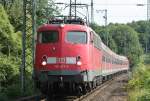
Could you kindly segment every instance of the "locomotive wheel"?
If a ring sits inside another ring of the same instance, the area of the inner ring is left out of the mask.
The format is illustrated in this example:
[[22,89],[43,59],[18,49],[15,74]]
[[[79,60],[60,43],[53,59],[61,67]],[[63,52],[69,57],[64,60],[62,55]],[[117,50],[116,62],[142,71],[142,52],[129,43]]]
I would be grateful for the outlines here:
[[82,85],[84,86],[82,87],[83,89],[82,93],[85,94],[88,92],[87,88],[87,84],[86,83]]
[[92,87],[94,90],[96,87],[96,80],[93,80]]
[[92,83],[88,82],[90,83],[87,83],[87,87],[86,85],[88,91],[90,92],[92,89]]
[[40,84],[40,91],[43,93],[41,94],[47,95],[48,93],[48,85],[43,83],[44,84]]
[[77,88],[77,95],[80,96],[82,95],[83,90],[81,85],[78,85]]
[[74,82],[72,85],[72,91],[73,93],[76,92],[76,86]]
[[89,92],[93,89],[92,85],[92,81],[91,83],[89,82],[88,82],[84,84],[84,87],[85,93]]
[[38,81],[34,81],[34,84],[36,88],[40,88],[40,82]]
[[100,84],[104,83],[103,82],[103,78],[104,77],[100,76]]
[[54,101],[54,98],[52,94],[49,94],[46,99],[46,101]]

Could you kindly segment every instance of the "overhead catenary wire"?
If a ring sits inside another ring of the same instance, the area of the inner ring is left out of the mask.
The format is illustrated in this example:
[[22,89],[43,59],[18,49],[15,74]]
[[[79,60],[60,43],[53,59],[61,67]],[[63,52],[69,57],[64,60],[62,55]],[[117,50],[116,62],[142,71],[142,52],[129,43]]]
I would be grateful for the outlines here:
[[[89,19],[90,17],[90,22],[95,21],[94,18],[98,16],[96,14],[95,16],[96,9],[106,9],[111,12],[113,12],[110,8],[111,6],[115,7],[115,11],[117,7],[117,10],[119,10],[118,8],[122,9],[120,8],[126,9],[126,7],[131,7],[132,10],[134,7],[134,10],[137,6],[137,10],[134,12],[137,12],[137,14],[140,14],[136,11],[142,8],[140,8],[140,7],[144,6],[143,7],[142,9],[146,9],[149,4],[149,3],[144,2],[130,3],[121,3],[123,2],[119,3],[120,2],[116,3],[118,2],[114,3],[116,2],[101,2],[95,1],[94,3],[94,0],[88,0],[90,1],[86,1],[86,3],[86,4],[89,8],[89,9],[91,12],[89,12],[90,16]],[[124,17],[124,14],[120,16],[113,16],[115,15],[111,16],[109,13],[108,16],[110,18],[128,18],[130,19],[132,17],[136,19],[137,17],[137,19],[142,18],[140,17],[146,18],[146,16],[139,16],[141,15],[132,16],[131,14],[129,17],[127,13]],[[77,0],[78,5],[80,1],[81,5],[83,3],[85,3],[85,1],[83,0]],[[92,4],[93,6],[94,4],[94,7],[95,11],[94,9],[92,13]],[[71,5],[74,6],[76,5]],[[81,10],[80,12],[82,13]],[[124,13],[126,13],[125,11]],[[143,15],[145,15],[144,13]],[[66,3],[67,5],[67,2]],[[138,7],[139,5],[139,8]],[[119,14],[119,11],[118,12]]]
[[[103,3],[92,3],[95,5],[110,6],[143,6],[150,5],[150,4],[143,3],[139,3],[129,4],[118,4],[120,3],[116,4],[118,3],[115,4],[111,3],[113,4]],[[90,4],[89,3],[89,5],[90,5]]]

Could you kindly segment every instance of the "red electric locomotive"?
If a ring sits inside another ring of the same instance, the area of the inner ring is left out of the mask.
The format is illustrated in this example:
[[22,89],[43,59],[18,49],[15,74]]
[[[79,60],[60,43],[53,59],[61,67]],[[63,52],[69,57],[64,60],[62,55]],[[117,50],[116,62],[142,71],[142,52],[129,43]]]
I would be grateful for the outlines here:
[[129,63],[127,58],[123,56],[120,56],[111,51],[107,46],[105,46],[98,35],[80,19],[72,19],[68,18],[70,19],[57,20],[53,20],[49,21],[49,24],[45,24],[39,27],[37,31],[37,38],[35,54],[34,75],[34,79],[37,86],[42,92],[42,93],[46,94],[55,92],[55,90],[59,91],[61,89],[65,89],[71,92],[77,91],[79,92],[83,92],[94,87],[98,85],[102,82],[102,80],[108,76],[118,72],[128,70],[129,66]]

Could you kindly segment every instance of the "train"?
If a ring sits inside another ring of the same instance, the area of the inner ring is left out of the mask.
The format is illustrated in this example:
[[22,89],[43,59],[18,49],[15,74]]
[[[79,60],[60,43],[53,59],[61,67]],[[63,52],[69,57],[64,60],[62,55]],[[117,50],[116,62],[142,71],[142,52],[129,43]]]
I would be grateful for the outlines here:
[[124,56],[119,55],[114,52],[102,42],[101,37],[81,19],[73,18],[68,17],[67,19],[66,17],[62,19],[52,19],[46,24],[41,25],[37,30],[36,42],[35,49],[35,57],[33,77],[37,88],[44,94],[51,94],[57,91],[59,92],[60,91],[64,90],[70,92],[76,92],[80,94],[91,90],[102,83],[105,80],[112,77],[114,75],[121,72],[128,71],[129,69],[129,60]]

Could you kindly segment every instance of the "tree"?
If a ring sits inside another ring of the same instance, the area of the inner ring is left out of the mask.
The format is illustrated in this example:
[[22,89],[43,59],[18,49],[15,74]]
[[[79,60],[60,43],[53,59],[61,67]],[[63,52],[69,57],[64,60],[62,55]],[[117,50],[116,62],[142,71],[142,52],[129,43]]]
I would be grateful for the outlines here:
[[[0,2],[4,7],[4,8],[6,11],[9,17],[9,19],[12,25],[14,26],[16,32],[17,31],[22,31],[23,11],[23,0],[0,0]],[[53,1],[54,0],[36,0],[37,7],[36,8],[37,12],[36,10],[37,20],[36,19],[37,23],[37,27],[38,26],[44,23],[47,23],[48,18],[59,14],[58,7],[56,6],[55,5]]]
[[139,58],[142,53],[142,49],[139,42],[138,33],[133,29],[130,27],[126,25],[115,25],[115,27],[111,27],[109,31],[110,36],[111,35],[115,42],[117,46],[117,51],[118,49],[117,53],[120,54],[127,56],[130,61],[131,66],[135,65],[136,63],[140,61],[140,59]]
[[2,6],[1,4],[0,6],[0,43],[1,41],[0,45],[0,49],[1,47],[0,52],[4,53],[2,54],[10,55],[11,53],[15,53],[16,51],[16,49],[21,51],[21,39],[19,37],[20,32],[19,34],[19,32],[15,33],[14,30],[13,26],[11,25],[9,21],[8,16],[5,11],[3,7]]
[[150,24],[150,21],[136,21],[138,22],[134,22],[127,24],[130,26],[136,31],[140,34],[137,35],[139,36],[139,40],[143,48],[145,53],[148,53],[146,52],[150,51],[150,26],[149,28]]
[[[21,55],[21,43],[20,32],[14,32],[14,27],[11,25],[7,15],[2,5],[0,3],[0,97],[5,96],[5,98],[0,98],[0,100],[3,100],[8,97],[6,96],[5,91],[7,91],[7,87],[8,88],[12,85],[16,84],[19,79],[18,79],[20,63],[20,59],[17,59],[17,54],[20,53]],[[8,101],[7,99],[6,101]]]
[[37,13],[36,11],[37,17],[37,25],[40,25],[44,23],[47,23],[49,18],[53,16],[59,15],[58,7],[56,6],[55,5],[53,1],[54,0],[37,0]]
[[0,0],[0,2],[3,6],[5,9],[9,9],[12,5],[12,3],[15,1],[13,0]]

